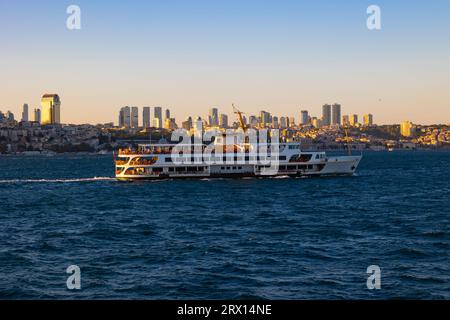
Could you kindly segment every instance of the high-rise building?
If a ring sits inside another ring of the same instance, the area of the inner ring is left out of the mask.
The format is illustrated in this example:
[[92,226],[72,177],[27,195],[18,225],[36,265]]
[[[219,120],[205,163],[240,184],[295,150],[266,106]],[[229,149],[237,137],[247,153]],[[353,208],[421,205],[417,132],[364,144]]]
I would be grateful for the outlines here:
[[131,127],[134,128],[138,128],[139,126],[139,118],[138,114],[139,112],[138,107],[132,107],[131,110]]
[[21,121],[26,122],[30,121],[29,120],[29,108],[28,104],[24,104],[23,106],[22,117]]
[[314,128],[318,128],[322,126],[322,124],[320,120],[321,119],[316,118],[318,117],[313,117],[311,120],[311,122]]
[[283,129],[287,128],[287,121],[286,117],[281,117],[280,120],[280,128]]
[[260,126],[261,128],[265,128],[269,126],[271,123],[271,117],[270,113],[265,111],[261,111],[260,114]]
[[290,117],[289,120],[289,127],[295,127],[295,118],[294,117]]
[[309,124],[308,121],[309,123],[309,118],[308,111],[306,110],[302,110],[301,113],[301,117],[300,124],[304,126]]
[[365,116],[364,114],[363,120],[364,126],[372,126],[373,124],[373,115],[371,114],[366,114]]
[[171,118],[171,114],[169,109],[166,109],[165,112],[165,119],[170,119]]
[[162,112],[162,108],[160,107],[154,107],[154,112],[153,127],[161,129],[163,126]]
[[350,119],[349,115],[344,115],[342,119],[342,122],[343,126],[347,127],[350,126]]
[[228,128],[228,116],[225,114],[220,114],[219,120],[219,124],[220,128],[226,128],[224,129]]
[[414,125],[409,121],[405,121],[400,124],[400,132],[402,136],[406,137],[410,137],[412,134],[413,129]]
[[277,116],[273,116],[272,119],[272,128],[278,129],[279,127],[279,120]]
[[182,128],[188,131],[192,129],[193,125],[191,116],[190,118],[189,116],[186,121],[182,122]]
[[6,119],[10,121],[14,121],[15,119],[14,115],[11,111],[7,111],[6,116],[5,114]]
[[177,126],[174,118],[166,118],[164,124],[164,129],[169,130],[173,130],[177,129]]
[[256,116],[252,115],[249,118],[249,122],[250,126],[254,128],[258,126],[258,118]]
[[322,108],[322,126],[330,126],[331,124],[331,105],[327,104],[324,104]]
[[126,107],[122,107],[119,113],[119,127],[131,128],[131,110],[129,106],[124,106]]
[[41,110],[37,108],[35,108],[34,111],[34,121],[40,123],[41,123]]
[[52,124],[60,124],[60,110],[61,104],[60,97],[56,94],[44,94],[41,100],[41,122],[43,125]]
[[353,126],[358,126],[359,122],[358,124],[358,115],[356,114],[354,114],[350,116],[350,125]]
[[219,113],[218,108],[211,108],[209,111],[209,117],[208,115],[209,125],[212,126],[219,126]]
[[150,107],[146,106],[144,107],[143,108],[143,127],[145,128],[149,128],[151,127],[150,116]]
[[193,126],[194,134],[200,137],[203,135],[203,130],[204,126],[203,121],[201,117],[197,117],[196,121],[193,124]]
[[341,105],[336,103],[332,105],[332,124],[335,125],[341,125]]

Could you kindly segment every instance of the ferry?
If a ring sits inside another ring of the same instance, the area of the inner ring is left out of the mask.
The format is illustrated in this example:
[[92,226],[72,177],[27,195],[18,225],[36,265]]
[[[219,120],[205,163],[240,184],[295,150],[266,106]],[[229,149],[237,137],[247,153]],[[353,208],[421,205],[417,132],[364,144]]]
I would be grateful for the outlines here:
[[277,177],[282,176],[291,177],[353,175],[363,155],[329,156],[324,152],[302,152],[299,142],[279,142],[277,138],[277,143],[250,143],[245,135],[249,128],[244,124],[242,113],[236,109],[234,113],[238,114],[242,131],[234,136],[218,135],[211,145],[201,144],[142,144],[135,148],[120,149],[117,155],[115,153],[115,176],[118,180],[131,181],[136,180],[214,178]]
[[[208,156],[203,153],[207,145],[196,145],[188,146],[169,144],[143,144],[134,149],[121,149],[115,158],[115,176],[119,180],[171,179],[188,178],[230,178],[286,176],[291,177],[343,175],[354,175],[362,156],[361,155],[349,156],[329,156],[324,152],[302,152],[299,143],[282,143],[277,146],[279,150],[276,156],[267,151],[265,156],[252,152],[250,148],[241,145],[225,146],[224,150],[230,152],[225,152],[219,156],[214,153]],[[174,148],[191,149],[191,153],[177,155],[173,154]]]

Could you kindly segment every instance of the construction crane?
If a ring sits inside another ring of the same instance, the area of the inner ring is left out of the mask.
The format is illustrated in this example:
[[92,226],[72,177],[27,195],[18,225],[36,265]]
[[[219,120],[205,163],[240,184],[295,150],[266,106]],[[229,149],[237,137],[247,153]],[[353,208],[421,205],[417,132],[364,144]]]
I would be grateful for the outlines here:
[[247,132],[248,128],[244,122],[243,117],[243,112],[242,112],[236,108],[234,104],[232,104],[233,110],[234,112],[238,117],[240,124],[241,127],[245,134]]
[[344,130],[346,138],[346,142],[348,151],[348,155],[351,156],[352,154],[350,145],[348,132],[348,128],[346,124],[344,124]]

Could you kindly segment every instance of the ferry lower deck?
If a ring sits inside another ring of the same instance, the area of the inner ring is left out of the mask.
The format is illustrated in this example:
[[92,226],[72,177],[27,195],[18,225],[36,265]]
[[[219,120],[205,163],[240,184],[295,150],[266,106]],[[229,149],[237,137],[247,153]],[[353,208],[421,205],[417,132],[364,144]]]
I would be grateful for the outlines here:
[[[160,165],[152,164],[146,160],[142,162],[129,160],[127,165],[122,165],[116,166],[116,179],[121,180],[171,179],[218,178],[268,177],[281,176],[299,177],[304,176],[339,175],[352,175],[355,171],[362,156],[347,156],[345,157],[324,158],[317,161],[308,161],[308,163],[302,163],[282,162],[275,164],[268,165],[241,163],[208,164],[204,163]],[[139,157],[140,161],[146,157]]]

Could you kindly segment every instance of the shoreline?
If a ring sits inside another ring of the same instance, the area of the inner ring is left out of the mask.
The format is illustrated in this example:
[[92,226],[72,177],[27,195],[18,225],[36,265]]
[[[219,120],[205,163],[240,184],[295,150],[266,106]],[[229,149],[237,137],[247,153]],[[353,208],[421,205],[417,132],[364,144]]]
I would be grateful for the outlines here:
[[[0,157],[17,156],[27,157],[38,156],[49,157],[63,155],[74,155],[79,156],[83,155],[96,156],[113,156],[114,152],[113,151],[103,152],[60,152],[62,153],[42,151],[42,152],[37,151],[35,152],[28,152],[6,153],[0,153]],[[351,149],[352,153],[380,153],[403,152],[450,152],[450,147],[440,147],[438,148],[425,148],[405,149],[383,150],[361,149]],[[346,149],[306,149],[302,152],[316,152],[318,151],[330,153],[346,153],[349,151]]]

